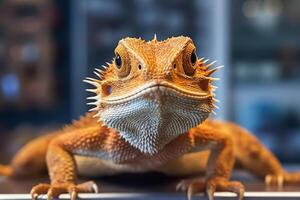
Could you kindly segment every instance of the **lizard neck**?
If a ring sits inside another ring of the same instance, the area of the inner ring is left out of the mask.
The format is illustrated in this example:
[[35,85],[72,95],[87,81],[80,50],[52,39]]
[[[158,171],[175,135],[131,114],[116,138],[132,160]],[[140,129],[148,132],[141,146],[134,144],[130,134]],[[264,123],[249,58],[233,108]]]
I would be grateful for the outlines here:
[[142,152],[137,148],[131,145],[131,144],[121,137],[120,133],[114,130],[109,128],[104,138],[105,142],[103,143],[108,146],[102,147],[105,149],[109,149],[109,151],[102,152],[98,152],[95,156],[99,156],[103,159],[108,161],[112,161],[113,163],[118,164],[140,166],[148,168],[154,167],[163,163],[169,160],[174,159],[179,157],[187,152],[191,151],[193,139],[191,138],[192,136],[188,132],[184,133],[168,143],[161,149],[155,153],[151,154]]

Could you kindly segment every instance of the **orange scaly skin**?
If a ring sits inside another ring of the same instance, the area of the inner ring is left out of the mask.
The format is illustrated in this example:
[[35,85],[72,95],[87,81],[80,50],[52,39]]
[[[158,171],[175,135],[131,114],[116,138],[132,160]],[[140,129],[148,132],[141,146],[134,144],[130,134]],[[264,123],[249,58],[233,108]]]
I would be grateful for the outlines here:
[[150,43],[140,39],[126,38],[120,41],[115,51],[116,57],[113,62],[95,72],[99,79],[89,79],[85,80],[96,88],[87,90],[96,94],[93,98],[95,107],[83,117],[61,130],[41,137],[27,144],[14,158],[9,166],[0,166],[0,173],[7,176],[18,177],[32,174],[44,170],[47,163],[51,184],[41,184],[34,186],[31,192],[32,198],[36,199],[40,194],[47,194],[49,200],[63,193],[69,192],[72,199],[76,199],[78,193],[98,192],[97,185],[93,181],[77,184],[77,172],[84,175],[95,176],[128,172],[136,172],[157,171],[172,175],[188,175],[202,172],[206,172],[206,180],[184,180],[178,184],[177,189],[187,190],[189,200],[194,193],[206,191],[210,200],[212,200],[215,191],[230,191],[238,194],[239,198],[243,198],[244,187],[240,182],[228,181],[235,161],[258,176],[265,179],[267,184],[300,183],[300,173],[289,173],[284,171],[275,156],[262,145],[255,137],[239,126],[228,122],[206,120],[213,108],[215,100],[213,92],[214,88],[211,84],[215,79],[209,76],[216,70],[208,68],[213,64],[205,64],[207,60],[197,58],[195,54],[195,47],[191,39],[187,37],[175,37],[160,42],[154,38]]

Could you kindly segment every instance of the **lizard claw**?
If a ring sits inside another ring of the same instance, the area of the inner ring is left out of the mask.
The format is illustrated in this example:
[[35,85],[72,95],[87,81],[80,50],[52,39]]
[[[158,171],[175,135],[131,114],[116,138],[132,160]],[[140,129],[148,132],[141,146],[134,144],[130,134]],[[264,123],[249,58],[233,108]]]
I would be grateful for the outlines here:
[[244,186],[240,182],[234,181],[229,181],[225,179],[215,178],[217,179],[212,179],[207,182],[206,191],[209,198],[209,200],[213,200],[214,198],[214,193],[217,191],[233,192],[233,193],[237,194],[239,200],[242,200],[244,196],[244,192],[245,190]]
[[81,191],[86,191],[94,193],[99,193],[99,190],[97,184],[93,181],[90,181],[77,185],[77,188]]
[[197,193],[205,192],[206,183],[204,179],[184,179],[177,184],[176,189],[178,191],[186,191],[187,193],[188,200],[191,200],[193,195]]
[[215,184],[211,184],[211,183],[207,185],[206,192],[208,196],[208,198],[209,200],[213,200],[214,198],[214,194],[216,190],[216,188]]
[[187,181],[185,180],[183,180],[179,182],[176,186],[176,191],[186,191],[187,189]]
[[37,200],[38,196],[38,194],[36,193],[31,193],[31,196],[32,200]]
[[72,200],[76,200],[78,196],[78,193],[87,193],[98,192],[98,188],[95,182],[91,181],[76,185],[72,183],[51,184],[40,184],[33,187],[30,193],[31,195],[32,200],[37,200],[38,196],[43,194],[47,194],[47,198],[48,200],[52,200],[54,198],[58,198],[59,195],[65,193],[69,193],[70,195],[70,199]]
[[73,190],[70,194],[71,200],[76,200],[77,198],[77,194],[76,190]]
[[94,183],[92,186],[92,188],[94,192],[95,193],[99,193],[99,190],[97,184]]
[[203,179],[191,179],[183,180],[177,184],[176,189],[179,190],[183,191],[187,191],[187,194],[188,200],[192,200],[192,196],[197,193],[204,192],[205,192],[205,190],[209,200],[214,200],[214,193],[217,191],[225,191],[232,192],[237,194],[239,200],[242,200],[244,195],[244,190],[245,192],[244,186],[239,182],[233,181],[229,181],[225,179],[221,179],[219,178],[217,179],[212,179],[208,181],[206,181]]
[[32,200],[36,200],[38,199],[38,195],[40,194],[44,194],[48,192],[48,190],[50,187],[50,185],[48,184],[39,184],[35,186],[35,188],[34,186],[30,192]]
[[270,174],[266,176],[265,177],[265,184],[268,186],[273,185],[277,185],[280,189],[284,184],[284,175],[281,174],[277,175]]

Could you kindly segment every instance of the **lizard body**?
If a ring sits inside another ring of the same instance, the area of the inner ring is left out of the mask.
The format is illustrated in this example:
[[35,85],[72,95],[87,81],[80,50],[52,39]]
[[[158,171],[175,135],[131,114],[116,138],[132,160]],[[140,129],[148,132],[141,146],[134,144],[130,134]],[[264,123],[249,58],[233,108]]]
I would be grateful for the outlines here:
[[212,83],[215,79],[210,75],[217,70],[208,68],[214,63],[206,64],[207,60],[197,58],[195,46],[190,38],[181,36],[158,42],[156,38],[148,42],[140,39],[128,38],[121,40],[115,50],[115,57],[112,63],[108,63],[103,70],[96,69],[97,79],[88,78],[84,80],[96,87],[87,90],[97,95],[88,98],[95,101],[90,103],[95,106],[84,116],[61,130],[41,137],[24,146],[12,160],[10,166],[0,166],[0,173],[8,176],[17,177],[30,174],[44,170],[47,166],[52,184],[41,184],[34,186],[31,192],[32,198],[36,199],[40,194],[47,194],[49,199],[62,193],[69,192],[72,199],[76,199],[78,193],[99,191],[93,181],[77,184],[77,173],[92,176],[116,174],[123,172],[136,172],[157,171],[172,175],[185,175],[206,172],[206,180],[181,181],[178,186],[179,189],[187,189],[189,200],[195,192],[206,191],[210,200],[212,200],[215,190],[236,192],[241,200],[243,196],[244,188],[241,183],[229,180],[232,169],[235,161],[258,176],[265,179],[267,184],[300,183],[300,173],[289,173],[284,171],[276,157],[269,151],[252,135],[246,130],[232,123],[207,119],[214,108],[215,102]]

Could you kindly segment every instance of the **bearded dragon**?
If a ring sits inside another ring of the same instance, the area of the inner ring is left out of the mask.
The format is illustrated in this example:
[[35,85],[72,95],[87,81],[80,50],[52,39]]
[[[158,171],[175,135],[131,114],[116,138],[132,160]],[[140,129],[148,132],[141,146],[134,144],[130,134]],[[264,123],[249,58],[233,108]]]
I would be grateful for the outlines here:
[[160,41],[155,38],[150,41],[133,38],[127,38],[120,40],[115,50],[115,57],[112,62],[95,71],[97,78],[88,78],[84,81],[95,87],[89,90],[96,95],[87,99],[95,100],[89,104],[95,105],[87,114],[71,124],[60,130],[40,137],[30,142],[21,149],[8,165],[1,165],[0,174],[12,177],[30,176],[48,168],[51,184],[45,183],[34,186],[31,191],[32,199],[37,199],[40,194],[47,194],[49,200],[63,193],[70,193],[72,200],[77,198],[78,193],[98,192],[98,188],[94,182],[77,183],[77,173],[92,176],[115,174],[123,172],[139,172],[156,171],[171,175],[188,175],[202,172],[206,173],[205,179],[183,180],[178,185],[178,189],[187,190],[189,200],[197,192],[206,191],[209,199],[214,199],[214,191],[227,191],[236,193],[239,199],[243,199],[244,188],[243,184],[237,181],[231,181],[230,177],[235,161],[256,175],[265,179],[266,184],[277,184],[300,183],[300,172],[289,173],[285,171],[275,156],[261,144],[257,138],[252,135],[246,130],[233,123],[208,119],[214,108],[215,100],[213,81],[217,80],[211,76],[218,68],[209,69],[214,63],[205,64],[209,61],[197,57],[195,43],[188,37],[179,36]]

